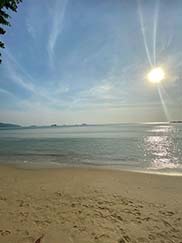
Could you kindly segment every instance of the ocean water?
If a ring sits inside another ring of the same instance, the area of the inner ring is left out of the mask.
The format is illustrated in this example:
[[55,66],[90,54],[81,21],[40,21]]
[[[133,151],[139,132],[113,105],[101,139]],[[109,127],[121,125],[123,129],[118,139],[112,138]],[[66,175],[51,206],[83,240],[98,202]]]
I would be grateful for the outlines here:
[[156,124],[128,124],[106,125],[71,127],[34,128],[24,129],[14,129],[0,130],[0,163],[37,167],[74,166],[92,166],[107,167],[117,169],[135,170],[148,172],[173,173],[177,173],[182,175],[182,124]]

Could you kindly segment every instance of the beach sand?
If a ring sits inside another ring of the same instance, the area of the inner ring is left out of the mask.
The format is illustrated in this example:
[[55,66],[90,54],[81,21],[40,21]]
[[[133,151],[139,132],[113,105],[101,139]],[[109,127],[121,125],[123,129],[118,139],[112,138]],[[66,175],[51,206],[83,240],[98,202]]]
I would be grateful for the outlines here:
[[24,169],[2,166],[0,166],[0,242],[5,243],[86,243],[96,242],[109,243],[146,242],[174,243],[182,242],[182,177],[157,175],[97,169],[65,168],[59,169]]

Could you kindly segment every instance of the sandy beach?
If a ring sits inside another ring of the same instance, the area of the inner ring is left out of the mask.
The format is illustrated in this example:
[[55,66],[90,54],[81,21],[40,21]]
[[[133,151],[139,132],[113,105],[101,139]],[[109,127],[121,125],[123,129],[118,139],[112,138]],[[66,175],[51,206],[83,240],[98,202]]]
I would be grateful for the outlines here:
[[91,242],[108,243],[144,242],[177,243],[182,242],[182,177],[146,174],[138,173],[96,169],[67,168],[57,169],[40,169],[32,170],[16,168],[8,166],[0,166],[0,242],[3,243],[72,243],[87,243]]

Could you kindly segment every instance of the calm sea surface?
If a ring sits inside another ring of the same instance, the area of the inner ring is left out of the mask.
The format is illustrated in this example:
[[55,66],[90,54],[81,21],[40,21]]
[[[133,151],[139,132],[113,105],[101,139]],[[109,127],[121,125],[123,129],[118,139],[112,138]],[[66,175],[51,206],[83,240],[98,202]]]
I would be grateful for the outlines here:
[[49,128],[19,129],[0,130],[0,163],[15,163],[19,165],[39,167],[50,166],[99,166],[110,167],[120,169],[147,171],[166,173],[182,173],[182,124],[123,124],[119,125],[107,125],[93,126]]

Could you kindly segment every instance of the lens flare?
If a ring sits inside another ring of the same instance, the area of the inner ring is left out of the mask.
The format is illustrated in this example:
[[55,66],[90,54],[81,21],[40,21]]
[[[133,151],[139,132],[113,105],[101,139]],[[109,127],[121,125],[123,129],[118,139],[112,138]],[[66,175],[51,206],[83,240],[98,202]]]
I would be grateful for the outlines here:
[[148,73],[147,77],[150,82],[155,83],[159,83],[165,79],[165,74],[164,70],[160,67],[156,67],[154,68]]

